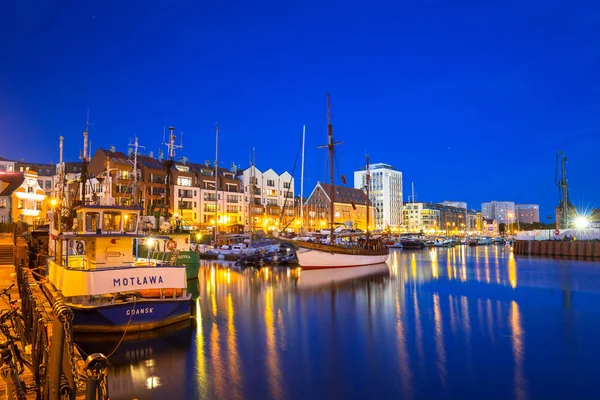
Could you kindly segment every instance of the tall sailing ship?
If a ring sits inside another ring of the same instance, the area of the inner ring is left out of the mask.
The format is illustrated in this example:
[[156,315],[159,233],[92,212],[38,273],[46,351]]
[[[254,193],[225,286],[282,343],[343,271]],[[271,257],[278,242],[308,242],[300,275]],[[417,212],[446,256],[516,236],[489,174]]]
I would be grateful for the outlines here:
[[[345,267],[363,266],[381,264],[386,262],[389,255],[389,250],[379,238],[374,238],[369,235],[368,228],[369,203],[367,199],[367,230],[366,235],[348,240],[338,240],[334,227],[334,207],[336,192],[336,188],[334,184],[334,167],[335,163],[334,150],[336,143],[333,138],[333,130],[331,122],[331,101],[328,93],[328,142],[324,147],[328,148],[330,163],[330,177],[331,189],[329,193],[330,200],[329,221],[330,228],[329,243],[295,242],[297,259],[299,264],[302,268],[322,268]],[[367,196],[368,198],[369,178],[367,173]]]

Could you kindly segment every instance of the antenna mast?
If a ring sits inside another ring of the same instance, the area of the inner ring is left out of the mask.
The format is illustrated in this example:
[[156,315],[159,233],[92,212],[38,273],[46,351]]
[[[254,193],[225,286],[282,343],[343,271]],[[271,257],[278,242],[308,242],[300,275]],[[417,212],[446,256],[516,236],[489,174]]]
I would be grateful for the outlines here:
[[81,187],[81,204],[84,205],[86,204],[86,194],[87,174],[88,152],[88,147],[89,127],[90,123],[89,122],[89,109],[88,109],[86,125],[85,131],[83,133],[84,140],[83,147],[82,158],[81,156],[82,164],[82,169],[80,181]]
[[168,219],[170,218],[170,214],[169,207],[170,209],[171,175],[171,169],[174,164],[175,150],[178,149],[183,148],[182,141],[179,145],[175,144],[176,135],[174,133],[175,129],[172,125],[168,128],[169,130],[169,139],[167,143],[163,142],[163,145],[167,146],[168,152],[168,158],[162,162],[165,170],[166,175],[165,184],[165,199],[162,212],[163,216]]
[[128,145],[131,147],[133,147],[134,151],[133,168],[133,181],[132,186],[133,184],[132,193],[132,199],[134,204],[137,204],[137,187],[138,173],[137,164],[138,148],[146,148],[143,146],[139,145],[138,141],[138,137],[136,135],[135,140],[135,142]]
[[63,143],[64,139],[62,135],[59,138],[59,158],[58,181],[58,199],[61,203],[63,201],[64,187],[64,178],[63,155]]

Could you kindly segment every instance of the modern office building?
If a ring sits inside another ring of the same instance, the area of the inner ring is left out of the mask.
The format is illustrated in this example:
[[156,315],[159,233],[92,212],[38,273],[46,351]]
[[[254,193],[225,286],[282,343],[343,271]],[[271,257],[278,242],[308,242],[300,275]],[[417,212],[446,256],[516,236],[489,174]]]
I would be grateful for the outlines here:
[[516,207],[517,222],[522,223],[526,223],[530,224],[533,223],[540,222],[539,215],[539,205],[535,204],[517,204]]
[[517,221],[517,216],[516,212],[515,203],[510,201],[492,201],[490,202],[482,203],[482,219],[491,219],[495,220],[498,224],[505,223],[503,224],[514,223]]
[[[369,195],[371,203],[375,211],[375,229],[397,229],[402,225],[403,205],[402,178],[402,172],[396,168],[388,164],[382,163],[376,163],[371,165],[369,169],[370,177],[370,182]],[[359,170],[354,172],[354,189],[365,189],[367,173],[365,166]]]

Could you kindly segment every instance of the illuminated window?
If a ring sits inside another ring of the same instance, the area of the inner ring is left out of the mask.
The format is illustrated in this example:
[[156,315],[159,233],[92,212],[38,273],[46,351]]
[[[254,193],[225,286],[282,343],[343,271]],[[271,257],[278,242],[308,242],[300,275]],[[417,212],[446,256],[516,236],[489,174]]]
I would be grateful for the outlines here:
[[121,212],[104,212],[102,229],[110,231],[116,231],[120,230],[121,222]]
[[99,228],[100,214],[96,212],[88,212],[86,214],[85,227],[87,232],[95,232]]

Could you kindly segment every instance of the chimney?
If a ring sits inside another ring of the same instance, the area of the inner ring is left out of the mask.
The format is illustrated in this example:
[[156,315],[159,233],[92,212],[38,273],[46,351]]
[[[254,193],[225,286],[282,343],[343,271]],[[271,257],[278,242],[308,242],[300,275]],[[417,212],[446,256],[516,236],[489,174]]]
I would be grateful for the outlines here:
[[163,152],[161,148],[158,153],[158,160],[161,161],[163,160]]
[[187,165],[188,159],[186,156],[184,156],[180,158],[180,162],[184,165]]
[[133,153],[133,149],[131,148],[132,147],[128,148],[128,157],[132,157]]
[[115,146],[111,146],[110,145],[109,150],[114,153],[115,151],[116,153],[116,148]]
[[232,162],[230,169],[230,171],[234,173],[235,175],[237,172],[237,167],[234,162],[233,164]]
[[149,156],[150,158],[154,158],[153,151],[149,151],[148,157]]
[[205,162],[205,166],[208,167],[210,167],[210,160],[206,160]]

